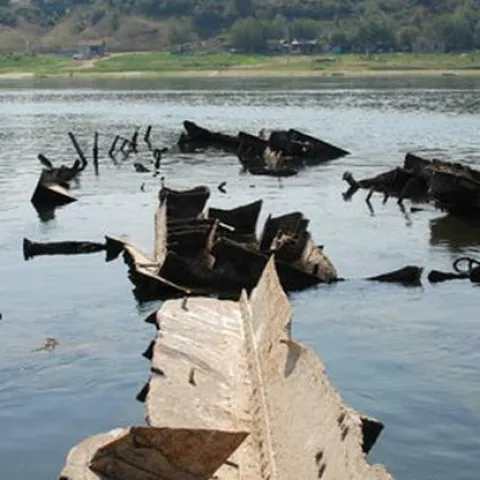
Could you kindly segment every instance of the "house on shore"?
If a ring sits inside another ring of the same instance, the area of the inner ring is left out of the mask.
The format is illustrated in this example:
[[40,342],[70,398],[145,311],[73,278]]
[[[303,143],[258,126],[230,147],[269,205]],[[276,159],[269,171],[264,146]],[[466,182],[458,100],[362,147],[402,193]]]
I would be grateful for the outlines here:
[[78,51],[79,52],[73,57],[80,60],[88,60],[97,57],[101,57],[105,55],[106,45],[105,40],[102,39],[98,40],[79,40],[76,44]]

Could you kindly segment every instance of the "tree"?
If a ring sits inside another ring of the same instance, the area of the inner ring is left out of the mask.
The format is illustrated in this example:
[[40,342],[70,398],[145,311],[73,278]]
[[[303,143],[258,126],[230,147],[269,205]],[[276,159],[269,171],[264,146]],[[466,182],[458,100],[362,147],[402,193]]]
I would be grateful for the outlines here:
[[467,17],[459,12],[458,13],[443,15],[435,20],[433,25],[436,41],[445,44],[445,51],[457,51],[466,50],[472,48],[474,40],[474,32]]
[[0,5],[0,25],[2,25],[10,27],[15,27],[17,24],[17,19],[13,12],[11,8],[5,7]]
[[205,0],[201,1],[191,2],[194,4],[193,13],[193,20],[195,25],[196,31],[201,38],[210,38],[216,35],[221,29],[231,25],[237,16],[236,12],[228,11],[227,7],[232,4],[224,3],[219,3],[214,0]]
[[170,45],[179,45],[183,44],[188,43],[193,40],[194,35],[194,31],[193,27],[192,20],[188,18],[175,18],[177,19],[170,20],[168,26],[168,41]]
[[473,31],[473,43],[475,48],[480,48],[480,20],[478,21],[477,21]]
[[317,38],[320,30],[318,22],[308,19],[298,19],[293,22],[291,28],[291,34],[293,38],[297,39],[308,40],[312,40]]
[[367,50],[375,50],[380,47],[387,48],[392,48],[395,44],[394,29],[391,21],[380,9],[372,9],[368,11],[361,17],[357,39],[357,42]]
[[331,47],[341,48],[343,52],[343,50],[350,46],[351,40],[346,32],[342,30],[336,30],[330,34],[328,40]]
[[252,0],[233,0],[233,4],[235,12],[241,17],[250,17],[253,15],[254,9],[253,5]]
[[288,36],[288,24],[284,16],[279,14],[271,21],[266,23],[267,33],[268,39],[274,39],[276,40],[283,39]]
[[411,51],[417,40],[420,36],[420,31],[417,27],[413,26],[405,26],[400,29],[397,34],[397,44],[402,50],[407,51]]
[[237,20],[231,28],[231,42],[233,47],[244,52],[257,53],[263,52],[266,50],[267,38],[267,29],[262,23],[252,17],[249,18]]

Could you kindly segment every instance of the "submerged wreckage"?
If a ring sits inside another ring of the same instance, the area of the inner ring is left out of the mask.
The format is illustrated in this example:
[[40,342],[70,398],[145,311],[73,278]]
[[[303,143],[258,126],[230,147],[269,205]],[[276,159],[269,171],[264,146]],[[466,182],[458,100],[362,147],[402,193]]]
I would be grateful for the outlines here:
[[256,238],[256,227],[262,204],[261,200],[229,210],[211,208],[204,212],[204,207],[209,196],[208,187],[197,187],[191,190],[177,191],[163,187],[159,194],[160,202],[155,217],[155,235],[154,258],[150,259],[130,242],[108,236],[109,241],[123,246],[125,260],[129,267],[129,278],[135,286],[134,292],[137,298],[143,300],[198,294],[216,294],[222,296],[238,296],[243,288],[252,291],[271,255],[274,254],[281,283],[287,291],[304,289],[322,282],[329,283],[337,279],[336,270],[319,246],[314,243],[308,230],[309,221],[299,211],[278,217],[268,217],[260,241]]
[[71,195],[69,191],[71,182],[85,169],[86,163],[78,160],[70,167],[63,165],[59,167],[54,167],[52,163],[43,155],[39,154],[37,159],[44,165],[38,181],[31,199],[32,204],[39,214],[46,214],[57,207],[77,201],[75,197]]
[[271,258],[250,298],[244,291],[237,302],[198,297],[167,302],[147,320],[157,325],[158,335],[143,355],[151,361],[150,378],[138,399],[145,401],[147,426],[134,426],[115,430],[86,439],[70,451],[60,476],[60,480],[97,480],[109,478],[120,480],[186,479],[197,480],[267,480],[317,479],[330,480],[393,480],[384,466],[368,464],[367,455],[384,427],[379,421],[361,415],[345,404],[326,376],[324,366],[312,350],[293,340],[291,336],[291,307],[279,281],[274,262]]
[[349,183],[350,187],[343,195],[346,200],[350,199],[357,190],[361,188],[370,190],[366,200],[369,202],[373,192],[379,192],[384,194],[386,199],[390,196],[397,197],[400,203],[405,197],[422,201],[432,201],[439,208],[455,214],[479,213],[480,209],[480,171],[461,164],[434,159],[428,160],[409,153],[405,157],[403,167],[398,167],[373,177],[356,181],[350,172],[345,172],[343,179]]
[[288,176],[295,175],[303,167],[321,164],[327,161],[339,158],[349,154],[349,152],[333,145],[294,129],[274,131],[267,137],[263,131],[257,136],[244,132],[240,132],[235,136],[210,131],[190,121],[184,121],[184,130],[177,143],[180,151],[190,153],[209,148],[213,148],[237,155],[244,169],[255,175]]

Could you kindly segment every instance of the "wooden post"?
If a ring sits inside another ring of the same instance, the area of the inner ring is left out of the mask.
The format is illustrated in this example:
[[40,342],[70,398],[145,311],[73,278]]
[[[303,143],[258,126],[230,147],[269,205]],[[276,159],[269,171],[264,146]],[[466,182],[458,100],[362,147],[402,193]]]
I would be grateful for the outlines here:
[[[128,157],[130,153],[131,149],[131,145],[130,140],[126,139],[123,139],[123,141],[121,145],[119,150],[123,153],[124,156],[123,161],[125,161]],[[128,148],[126,151],[125,148],[128,144]],[[121,139],[123,138],[121,137],[120,137]]]
[[99,175],[98,155],[99,151],[98,146],[98,139],[99,135],[96,131],[94,134],[93,155],[93,162],[95,171],[95,175]]
[[87,160],[74,135],[72,132],[68,132],[68,135],[74,146],[74,147],[82,162],[82,164],[79,169],[79,171],[83,171],[86,167],[88,164]]
[[112,160],[115,165],[117,165],[117,162],[115,158],[114,154],[116,147],[117,144],[120,137],[117,135],[116,135],[109,150],[108,154],[109,156]]
[[147,128],[147,129],[144,136],[144,140],[147,145],[149,150],[152,150],[152,145],[150,140],[150,136],[152,128],[152,127],[150,124]]
[[138,153],[138,148],[137,150],[138,145],[138,141],[139,129],[137,128],[136,127],[135,131],[132,136],[130,143],[131,151],[132,149],[133,153]]

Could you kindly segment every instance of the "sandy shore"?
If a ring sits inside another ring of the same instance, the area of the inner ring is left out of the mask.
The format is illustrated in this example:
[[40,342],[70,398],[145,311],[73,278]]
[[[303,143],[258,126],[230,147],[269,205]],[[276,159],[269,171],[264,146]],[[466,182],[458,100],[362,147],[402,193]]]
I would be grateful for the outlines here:
[[226,77],[231,78],[263,78],[267,77],[274,78],[283,78],[287,77],[296,78],[343,77],[361,78],[368,77],[406,77],[473,76],[480,76],[480,70],[476,69],[448,70],[439,69],[371,70],[345,70],[331,71],[252,69],[231,68],[223,70],[189,70],[167,71],[128,71],[104,72],[97,70],[79,69],[78,71],[60,72],[49,74],[38,74],[31,72],[0,72],[0,80],[18,80],[38,78],[82,78],[86,77],[109,78],[137,78],[141,77],[192,78]]

